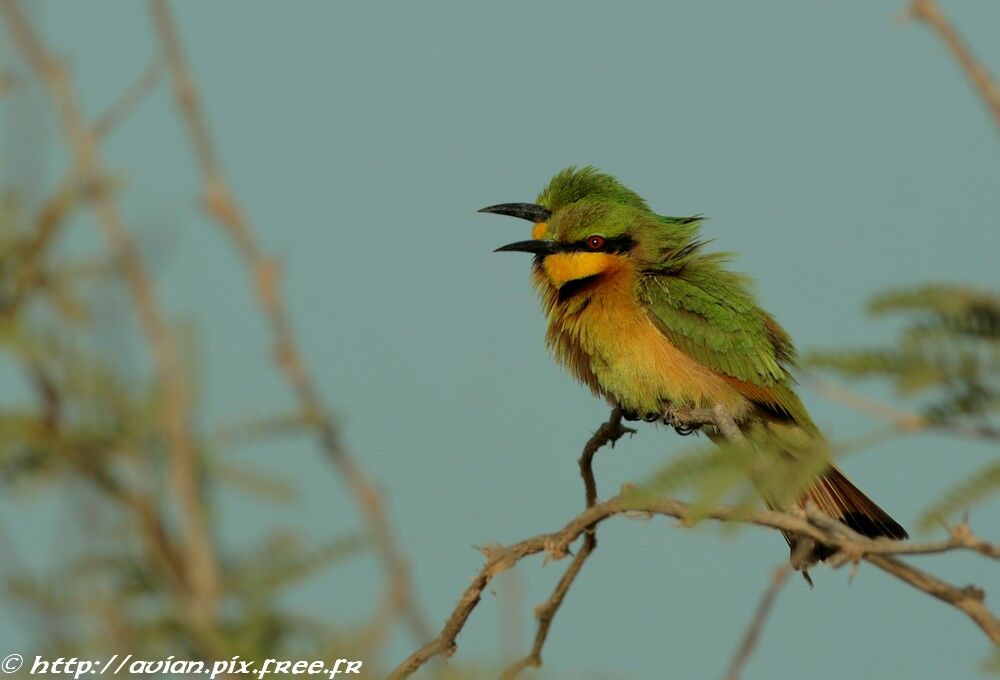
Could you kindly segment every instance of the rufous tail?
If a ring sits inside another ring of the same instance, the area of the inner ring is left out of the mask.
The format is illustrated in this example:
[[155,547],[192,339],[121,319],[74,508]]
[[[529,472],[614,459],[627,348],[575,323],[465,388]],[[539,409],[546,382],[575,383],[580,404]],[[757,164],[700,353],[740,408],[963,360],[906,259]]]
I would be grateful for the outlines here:
[[[812,501],[822,513],[840,521],[858,533],[871,538],[886,537],[899,540],[908,538],[907,531],[887,513],[861,491],[836,467],[831,466],[827,472],[809,487],[801,502]],[[811,540],[785,534],[791,548],[794,568],[801,570],[832,555],[836,551]],[[810,546],[801,546],[801,540],[809,541]]]

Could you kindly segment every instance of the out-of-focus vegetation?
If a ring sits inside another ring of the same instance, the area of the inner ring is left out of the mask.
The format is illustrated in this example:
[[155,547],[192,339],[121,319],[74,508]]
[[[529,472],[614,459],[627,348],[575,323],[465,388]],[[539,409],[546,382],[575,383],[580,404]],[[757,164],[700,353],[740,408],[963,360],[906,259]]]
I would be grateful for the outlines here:
[[[182,604],[185,584],[177,526],[178,503],[168,481],[166,445],[160,416],[161,385],[95,347],[98,290],[121,284],[120,271],[111,257],[80,261],[60,253],[57,243],[72,214],[88,200],[85,190],[63,190],[34,212],[7,194],[0,212],[0,343],[2,360],[20,370],[29,399],[0,409],[0,491],[9,496],[23,490],[44,488],[63,489],[84,483],[93,507],[81,509],[68,533],[86,535],[82,550],[55,555],[50,571],[17,570],[12,555],[6,555],[8,597],[12,605],[32,612],[42,624],[35,651],[42,655],[101,654],[126,649],[148,658],[193,655],[293,658],[352,654],[366,659],[371,652],[368,631],[342,628],[289,611],[282,603],[283,590],[322,569],[331,568],[365,548],[365,537],[351,534],[324,544],[312,544],[290,527],[277,531],[260,543],[219,554],[223,577],[217,626],[210,630],[192,626]],[[195,429],[199,500],[211,513],[220,485],[230,484],[267,502],[279,502],[294,491],[285,483],[236,462],[239,457],[221,454],[219,444],[230,441],[246,447],[276,430],[272,419],[249,423],[224,437],[213,437],[209,427]],[[195,357],[195,337],[180,325],[174,329],[188,357]],[[196,363],[186,362],[193,386]],[[298,423],[292,418],[281,429],[294,431]]]
[[[892,346],[815,352],[808,357],[808,364],[853,379],[869,378],[890,381],[899,397],[917,402],[913,408],[914,416],[904,429],[929,428],[959,436],[1000,442],[1000,426],[996,423],[1000,410],[1000,294],[961,286],[933,284],[889,292],[875,297],[868,306],[874,316],[897,315],[905,322]],[[985,465],[929,507],[920,521],[923,529],[937,525],[1000,491],[1000,457]]]
[[[173,479],[170,442],[164,427],[165,386],[150,367],[100,347],[109,335],[99,311],[108,290],[126,291],[133,284],[116,252],[81,259],[60,246],[70,225],[98,199],[126,190],[119,179],[84,177],[75,165],[37,201],[27,201],[18,192],[0,186],[0,359],[7,373],[21,375],[20,397],[0,405],[0,492],[10,499],[37,489],[57,493],[83,489],[86,501],[61,531],[87,538],[54,555],[47,570],[28,569],[18,559],[15,546],[4,546],[2,574],[7,606],[24,613],[33,635],[33,655],[104,657],[123,650],[142,658],[332,659],[343,657],[364,659],[371,678],[398,661],[385,657],[385,644],[393,624],[381,610],[364,620],[346,623],[308,617],[287,606],[286,591],[322,570],[333,570],[374,543],[366,531],[349,532],[325,543],[312,543],[290,526],[276,531],[258,544],[233,546],[216,535],[216,501],[223,486],[231,486],[265,503],[279,503],[295,494],[294,484],[257,471],[232,453],[278,434],[298,433],[315,425],[296,411],[219,428],[204,421],[198,394],[197,336],[190,325],[170,322],[168,332],[184,361],[187,417],[195,463],[193,500]],[[848,379],[887,380],[909,404],[904,415],[897,405],[892,426],[904,433],[927,428],[954,436],[1000,441],[1000,295],[959,286],[928,285],[879,295],[869,306],[872,314],[900,317],[902,326],[893,345],[866,349],[833,349],[809,355],[806,365]],[[750,510],[763,494],[770,499],[796,498],[840,449],[836,445],[806,448],[804,458],[766,457],[739,445],[704,446],[672,460],[638,492],[661,495],[681,490],[696,495],[695,511],[729,499]],[[189,615],[193,589],[183,517],[193,501],[209,520],[210,545],[219,569],[219,589],[208,620]],[[1000,459],[995,459],[939,499],[932,499],[921,523],[927,528],[948,520],[1000,491]],[[0,97],[12,97],[34,80],[28,69],[21,72],[0,70]],[[446,678],[494,677],[495,668],[450,665],[432,672]],[[123,328],[125,346],[136,340]]]

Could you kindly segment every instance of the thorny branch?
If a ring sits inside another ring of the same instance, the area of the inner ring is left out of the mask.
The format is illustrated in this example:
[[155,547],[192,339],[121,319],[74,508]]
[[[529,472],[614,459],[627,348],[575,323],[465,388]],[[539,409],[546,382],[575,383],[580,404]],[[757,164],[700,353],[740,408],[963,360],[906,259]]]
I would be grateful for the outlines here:
[[[970,550],[1000,560],[1000,545],[989,543],[974,535],[967,525],[952,530],[948,540],[922,543],[867,538],[812,508],[787,512],[756,510],[720,505],[706,510],[698,508],[698,516],[706,519],[754,525],[802,536],[837,550],[841,559],[831,558],[832,566],[864,560],[920,590],[950,604],[970,618],[994,644],[1000,645],[1000,619],[985,606],[983,591],[973,586],[958,588],[907,564],[894,556],[932,554],[958,549]],[[436,655],[452,655],[457,647],[456,639],[492,579],[528,556],[545,553],[548,559],[560,559],[569,554],[570,546],[579,538],[593,532],[598,524],[606,519],[638,512],[688,521],[692,505],[672,498],[649,498],[626,489],[617,496],[589,507],[556,532],[537,535],[508,546],[490,546],[483,549],[487,561],[463,594],[437,637],[414,652],[396,667],[389,677],[395,679],[409,677]],[[720,409],[672,410],[669,424],[691,427],[710,425],[722,433],[729,429],[733,419]],[[762,613],[752,624],[748,651],[737,654],[749,656],[756,637],[754,626],[759,630],[770,604],[765,600]],[[514,671],[540,662],[540,655],[530,655],[510,669]]]
[[170,457],[170,480],[182,522],[184,573],[188,609],[192,619],[203,630],[210,630],[215,620],[219,585],[218,568],[198,479],[198,460],[192,437],[186,381],[176,346],[148,275],[118,207],[105,185],[105,173],[97,146],[98,131],[87,123],[73,85],[60,61],[51,54],[23,14],[16,0],[1,0],[0,12],[13,43],[47,88],[65,138],[73,154],[74,170],[82,185],[87,187],[98,220],[114,255],[121,262],[139,321],[154,358],[158,380],[163,390],[163,425]]
[[935,0],[913,0],[909,8],[909,16],[925,23],[933,29],[945,44],[974,86],[987,106],[996,125],[1000,130],[1000,90],[985,67],[981,64],[943,13]]
[[[535,616],[538,621],[536,634],[531,651],[524,657],[511,664],[502,673],[501,678],[513,678],[527,667],[540,667],[542,663],[541,653],[553,620],[566,595],[589,556],[597,548],[596,529],[592,526],[585,531],[583,543],[548,599],[535,609]],[[597,500],[597,488],[592,466],[594,455],[606,444],[613,446],[621,437],[636,431],[622,425],[622,410],[616,407],[606,422],[602,424],[585,445],[578,462],[585,489],[585,503],[587,508],[593,507]]]
[[[177,107],[188,132],[197,160],[204,186],[202,199],[205,212],[219,224],[232,240],[254,280],[257,302],[270,330],[275,360],[297,398],[305,420],[314,425],[321,448],[337,469],[366,520],[386,574],[385,604],[381,613],[390,618],[400,614],[417,640],[426,640],[431,636],[430,629],[412,597],[409,568],[397,545],[378,490],[343,442],[338,428],[317,390],[299,349],[279,284],[279,267],[259,247],[251,225],[230,190],[200,107],[197,90],[165,0],[150,0],[151,12],[167,69],[173,82]],[[374,636],[381,637],[385,626],[378,616],[372,630]]]

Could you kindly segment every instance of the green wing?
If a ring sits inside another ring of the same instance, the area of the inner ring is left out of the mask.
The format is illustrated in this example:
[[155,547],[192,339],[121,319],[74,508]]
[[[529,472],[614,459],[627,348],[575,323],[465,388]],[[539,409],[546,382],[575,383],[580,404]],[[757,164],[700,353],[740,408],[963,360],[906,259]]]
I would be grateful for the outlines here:
[[689,262],[678,270],[669,269],[662,272],[646,272],[640,278],[640,297],[655,323],[674,345],[714,371],[763,387],[787,384],[790,378],[785,366],[793,360],[794,350],[786,333],[769,314],[759,307],[748,288],[749,282],[745,277],[723,270],[718,264],[722,257],[701,255],[696,262]]
[[788,335],[774,319],[758,305],[749,290],[749,280],[745,277],[722,269],[718,265],[724,255],[699,256],[695,262],[689,261],[679,268],[672,266],[661,272],[647,272],[640,277],[639,294],[652,320],[670,341],[683,352],[718,373],[743,382],[733,386],[752,401],[781,420],[788,418],[811,432],[815,427],[802,403],[791,387],[792,379],[786,369],[794,360],[794,348]]
[[750,281],[744,276],[723,269],[720,264],[728,258],[725,254],[704,255],[697,252],[701,245],[694,242],[680,259],[668,259],[663,269],[643,273],[639,280],[639,296],[654,323],[675,347],[717,373],[743,381],[732,386],[770,413],[782,419],[788,418],[810,431],[816,429],[804,405],[792,388],[793,380],[787,369],[795,360],[795,347],[785,331],[772,316],[763,310],[750,292]]

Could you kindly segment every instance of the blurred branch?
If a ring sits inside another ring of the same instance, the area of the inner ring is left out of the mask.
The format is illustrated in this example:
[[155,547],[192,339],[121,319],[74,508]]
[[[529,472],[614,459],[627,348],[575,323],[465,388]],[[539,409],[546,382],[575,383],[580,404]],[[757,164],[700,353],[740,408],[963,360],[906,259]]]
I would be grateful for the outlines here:
[[923,22],[932,28],[945,44],[979,93],[986,105],[996,125],[1000,130],[1000,91],[987,70],[977,59],[939,7],[936,0],[913,0],[908,11],[909,16]]
[[[724,676],[725,680],[739,680],[742,669],[752,654],[768,616],[778,595],[786,583],[793,570],[792,564],[805,555],[797,555],[775,570],[769,586],[764,592],[753,618]],[[806,542],[799,542],[797,550],[804,552],[812,546]]]
[[100,138],[104,137],[132,112],[136,107],[154,88],[161,81],[163,70],[161,61],[154,57],[149,62],[139,77],[107,111],[94,124],[93,129],[94,135]]
[[197,457],[193,444],[188,412],[189,401],[184,374],[170,330],[157,301],[153,286],[118,208],[103,183],[105,173],[100,158],[94,128],[87,124],[72,83],[63,66],[48,50],[24,16],[15,0],[1,0],[0,9],[12,42],[45,85],[57,114],[64,138],[73,156],[76,171],[84,185],[93,188],[91,198],[97,218],[112,251],[121,263],[143,333],[151,349],[159,382],[163,390],[163,425],[170,455],[170,477],[182,522],[186,584],[190,591],[187,603],[191,616],[205,628],[214,623],[219,585],[218,568],[198,481]]
[[845,406],[858,413],[874,417],[887,423],[894,429],[903,432],[910,433],[932,428],[946,430],[957,435],[975,439],[1000,440],[1000,431],[985,424],[940,422],[918,413],[914,413],[880,401],[859,393],[838,382],[809,373],[805,379],[806,384],[820,395]]
[[4,69],[0,69],[0,96],[5,95],[12,90],[18,85],[18,80],[16,75],[11,71]]
[[430,629],[413,600],[408,567],[393,536],[380,494],[343,442],[336,424],[322,400],[307,369],[297,344],[279,284],[279,268],[259,248],[252,228],[229,189],[200,108],[198,94],[165,0],[151,0],[150,7],[167,69],[173,81],[178,110],[187,128],[202,176],[204,186],[203,203],[206,213],[221,226],[233,241],[254,281],[257,301],[270,330],[275,359],[299,401],[304,417],[315,424],[320,446],[337,469],[366,520],[386,573],[387,603],[391,611],[401,614],[416,639],[425,640],[430,637]]

